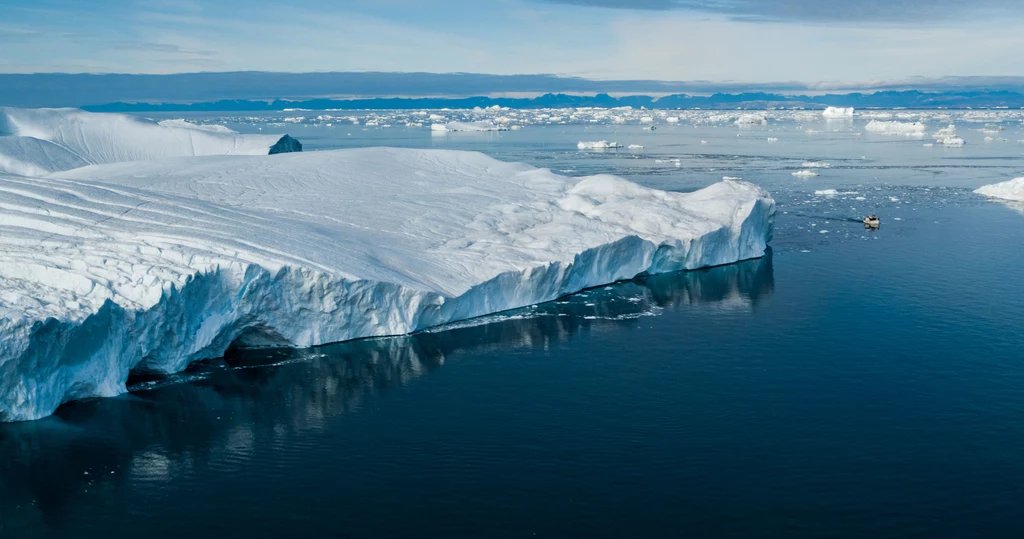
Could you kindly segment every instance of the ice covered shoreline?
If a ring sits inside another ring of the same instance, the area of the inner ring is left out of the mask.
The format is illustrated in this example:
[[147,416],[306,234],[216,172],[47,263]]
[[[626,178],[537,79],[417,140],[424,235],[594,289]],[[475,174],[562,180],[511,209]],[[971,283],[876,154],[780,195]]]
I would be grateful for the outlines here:
[[91,166],[38,178],[0,174],[0,202],[5,208],[0,229],[0,420],[39,419],[70,399],[123,394],[128,374],[134,370],[176,373],[193,361],[220,356],[231,344],[307,346],[364,337],[403,334],[455,321],[547,301],[576,291],[636,276],[725,264],[762,256],[771,235],[775,201],[759,187],[743,182],[722,182],[688,195],[652,190],[613,176],[568,178],[526,165],[501,162],[474,152],[374,148],[283,155],[192,157]]

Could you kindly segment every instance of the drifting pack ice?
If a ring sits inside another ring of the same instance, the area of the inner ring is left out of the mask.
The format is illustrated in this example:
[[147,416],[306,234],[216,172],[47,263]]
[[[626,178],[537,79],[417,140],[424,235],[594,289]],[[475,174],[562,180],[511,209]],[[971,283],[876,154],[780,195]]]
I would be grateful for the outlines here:
[[214,155],[264,155],[302,150],[300,143],[287,135],[242,135],[222,126],[202,126],[179,120],[152,121],[126,115],[89,113],[78,109],[25,109],[0,107],[0,171],[29,176],[35,176],[96,164],[157,159],[166,157]]
[[0,172],[0,420],[43,418],[69,399],[122,394],[130,371],[176,373],[195,360],[219,357],[231,346],[308,346],[363,337],[404,334],[460,320],[547,301],[587,288],[633,277],[730,263],[762,256],[771,235],[775,206],[767,192],[749,183],[728,180],[687,195],[648,189],[614,176],[566,177],[526,165],[501,162],[475,152],[373,148],[276,155],[185,157],[90,166],[34,177]]

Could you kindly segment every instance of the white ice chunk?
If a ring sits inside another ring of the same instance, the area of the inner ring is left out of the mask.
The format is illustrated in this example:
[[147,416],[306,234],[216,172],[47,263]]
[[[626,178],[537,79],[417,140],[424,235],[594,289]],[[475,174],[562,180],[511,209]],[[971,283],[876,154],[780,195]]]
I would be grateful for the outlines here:
[[616,142],[611,142],[602,140],[600,141],[592,141],[594,142],[582,141],[578,142],[577,148],[581,150],[590,149],[609,149],[620,148],[623,146]]
[[913,137],[923,137],[925,133],[925,125],[920,122],[910,122],[888,121],[872,120],[865,127],[866,131],[876,133],[890,135],[901,135]]
[[990,197],[1004,200],[1024,202],[1024,177],[1020,177],[1008,181],[984,186],[973,192]]
[[768,123],[766,118],[763,114],[755,113],[742,114],[735,122],[735,125],[741,126],[760,125],[765,125]]
[[822,116],[828,119],[845,119],[852,118],[855,111],[853,107],[845,108],[829,106],[823,111]]

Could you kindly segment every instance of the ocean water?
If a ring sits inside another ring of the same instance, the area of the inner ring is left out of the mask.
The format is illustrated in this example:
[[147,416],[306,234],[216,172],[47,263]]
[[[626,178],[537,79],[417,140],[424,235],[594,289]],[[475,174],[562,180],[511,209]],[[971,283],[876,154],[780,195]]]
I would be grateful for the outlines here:
[[[311,150],[376,145],[471,149],[572,174],[613,173],[668,190],[693,190],[729,175],[757,182],[773,192],[780,205],[772,251],[761,260],[603,287],[554,302],[402,338],[365,340],[304,350],[236,351],[171,378],[138,378],[124,397],[68,404],[42,421],[0,425],[0,537],[613,537],[1019,537],[1024,531],[1024,274],[1024,209],[975,196],[971,189],[1024,174],[1024,134],[1018,120],[997,123],[1006,142],[982,140],[994,126],[958,123],[966,148],[924,147],[931,140],[863,134],[863,123],[772,121],[764,127],[603,125],[528,126],[518,131],[432,135],[426,128],[375,128],[282,123],[276,116],[255,120],[212,114],[198,119],[243,130],[288,131]],[[644,146],[643,150],[577,151],[576,141],[603,139]],[[815,178],[793,177],[804,161],[828,161]],[[882,228],[867,232],[858,220],[870,212],[882,217]]]

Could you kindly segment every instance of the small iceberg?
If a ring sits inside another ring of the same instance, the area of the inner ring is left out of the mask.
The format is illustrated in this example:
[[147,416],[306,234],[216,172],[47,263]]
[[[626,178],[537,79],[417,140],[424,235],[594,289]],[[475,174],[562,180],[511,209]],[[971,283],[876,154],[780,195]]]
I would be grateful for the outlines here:
[[763,114],[752,113],[741,115],[734,123],[739,126],[767,125],[767,119]]
[[869,132],[888,135],[901,135],[911,137],[923,137],[925,134],[925,125],[920,122],[911,122],[889,121],[872,120],[866,125],[865,130]]
[[509,130],[505,127],[487,121],[469,122],[463,122],[453,121],[446,124],[431,124],[431,131],[436,132],[477,132],[504,131]]
[[591,142],[583,141],[578,142],[577,148],[581,150],[610,149],[621,148],[624,146],[616,142],[611,142],[604,140],[596,141]]
[[1024,202],[1024,177],[1020,177],[1008,181],[984,186],[977,189],[973,192],[989,197],[1002,200],[1020,202]]
[[827,119],[849,119],[853,117],[855,111],[854,107],[846,108],[829,106],[823,111],[822,116]]
[[812,170],[801,170],[792,173],[793,176],[798,177],[804,178],[818,176],[818,173]]

